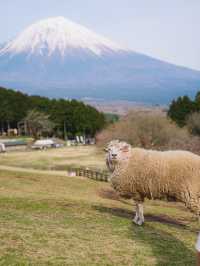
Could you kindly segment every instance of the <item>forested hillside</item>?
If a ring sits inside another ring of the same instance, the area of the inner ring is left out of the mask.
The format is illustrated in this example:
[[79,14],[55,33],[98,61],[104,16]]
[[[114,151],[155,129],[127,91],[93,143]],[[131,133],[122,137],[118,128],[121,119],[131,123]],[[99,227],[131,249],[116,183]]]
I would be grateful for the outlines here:
[[19,122],[23,120],[26,116],[28,111],[32,110],[36,110],[43,113],[48,114],[50,119],[55,125],[55,132],[62,134],[63,133],[64,125],[68,135],[74,135],[79,133],[89,135],[93,135],[105,125],[105,118],[103,113],[101,113],[94,108],[81,102],[76,100],[54,99],[50,99],[45,97],[35,96],[30,96],[21,92],[8,89],[0,87],[0,130],[5,131],[9,128],[17,128]]

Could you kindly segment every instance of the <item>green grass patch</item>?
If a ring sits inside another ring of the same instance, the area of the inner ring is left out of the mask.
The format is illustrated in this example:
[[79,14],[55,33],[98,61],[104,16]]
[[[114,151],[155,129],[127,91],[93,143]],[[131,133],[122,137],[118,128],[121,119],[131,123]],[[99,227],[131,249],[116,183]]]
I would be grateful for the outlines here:
[[[180,204],[146,201],[145,208],[146,224],[142,227],[138,227],[131,222],[133,214],[133,202],[109,197],[110,188],[108,184],[81,178],[72,178],[20,173],[13,173],[4,171],[0,173],[0,265],[99,265],[155,265],[159,266],[176,265],[195,265],[195,256],[194,245],[198,229],[198,224],[192,215]],[[107,197],[101,191],[107,191]]]

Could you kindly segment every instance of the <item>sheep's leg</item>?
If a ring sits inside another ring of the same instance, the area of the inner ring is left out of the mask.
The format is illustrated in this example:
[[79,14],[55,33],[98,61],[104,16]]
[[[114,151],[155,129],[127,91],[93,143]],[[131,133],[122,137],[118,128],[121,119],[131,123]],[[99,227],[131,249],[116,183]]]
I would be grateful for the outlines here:
[[133,222],[136,224],[138,224],[139,216],[139,206],[138,205],[140,204],[136,203],[135,209],[136,211],[135,218],[134,216]]
[[138,204],[138,208],[139,218],[138,225],[142,225],[144,222],[144,217],[143,208],[143,204],[141,203]]
[[136,211],[135,218],[134,216],[133,222],[138,225],[142,225],[144,222],[143,206],[144,205],[140,202],[136,202]]

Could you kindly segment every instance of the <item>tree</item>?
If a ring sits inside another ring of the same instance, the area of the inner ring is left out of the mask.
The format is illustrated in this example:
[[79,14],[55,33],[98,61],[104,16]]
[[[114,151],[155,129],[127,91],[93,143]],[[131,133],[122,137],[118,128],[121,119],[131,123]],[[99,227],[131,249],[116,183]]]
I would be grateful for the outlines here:
[[191,100],[188,96],[182,96],[184,97],[180,97],[176,100],[173,100],[169,107],[168,116],[173,120],[180,126],[183,127],[186,123],[187,118],[189,114],[190,114],[196,110],[196,107],[195,102]]
[[198,92],[197,93],[195,97],[194,104],[195,102],[196,111],[200,112],[200,91]]
[[118,139],[130,143],[134,147],[142,147],[147,149],[164,150],[174,150],[178,149],[189,150],[199,154],[200,152],[200,145],[199,138],[191,135],[185,127],[181,128],[172,121],[166,117],[163,113],[159,113],[154,111],[146,113],[147,112],[140,112],[134,111],[123,117],[117,122],[108,126],[96,136],[97,143],[101,148],[106,146],[110,141],[114,139]]
[[53,122],[49,120],[49,115],[47,115],[41,112],[34,110],[32,110],[28,112],[23,122],[26,124],[27,128],[30,133],[34,138],[34,139],[38,139],[39,137],[40,136],[45,134],[47,135],[52,132],[53,128],[54,128],[54,124]]
[[186,125],[190,133],[192,133],[194,135],[200,135],[200,114],[199,112],[195,112],[191,114],[190,114],[187,119]]
[[25,116],[30,106],[30,104],[29,97],[25,94],[11,90],[9,90],[0,87],[0,126],[3,131],[4,127],[8,129],[10,127],[17,127],[17,123]]
[[81,134],[94,136],[96,132],[103,128],[105,124],[105,118],[104,114],[96,110],[95,108],[76,100],[54,99],[50,99],[45,97],[37,96],[29,96],[20,92],[15,91],[6,89],[0,87],[0,131],[6,131],[10,127],[15,129],[29,111],[34,110],[44,114],[48,115],[49,120],[55,123],[54,132],[60,136],[60,137],[64,137],[64,128],[66,128],[67,134],[74,137],[77,133]]
[[57,100],[53,100],[50,112],[50,117],[56,124],[56,130],[64,133],[64,127],[66,130],[68,135],[73,136],[80,134],[94,136],[96,132],[103,128],[106,122],[104,114],[99,112],[94,108],[90,106],[76,100],[67,101],[62,99]]

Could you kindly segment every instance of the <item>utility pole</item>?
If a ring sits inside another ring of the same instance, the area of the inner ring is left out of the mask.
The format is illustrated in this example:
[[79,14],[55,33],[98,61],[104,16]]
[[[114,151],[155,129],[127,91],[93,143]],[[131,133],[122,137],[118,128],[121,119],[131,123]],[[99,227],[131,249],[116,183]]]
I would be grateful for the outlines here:
[[68,139],[67,138],[66,129],[66,122],[64,120],[64,140]]

